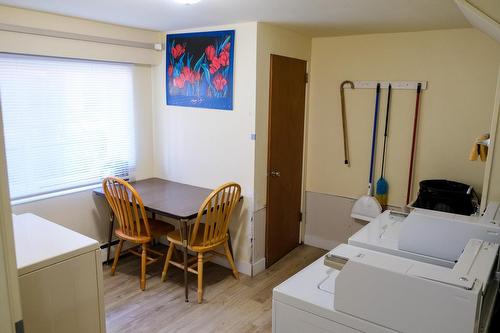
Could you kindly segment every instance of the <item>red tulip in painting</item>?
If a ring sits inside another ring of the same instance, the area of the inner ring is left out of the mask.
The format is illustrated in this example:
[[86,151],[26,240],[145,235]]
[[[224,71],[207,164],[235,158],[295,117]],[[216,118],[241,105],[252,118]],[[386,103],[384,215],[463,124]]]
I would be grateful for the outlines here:
[[172,55],[174,58],[175,59],[179,58],[185,51],[185,47],[179,44],[178,44],[173,48],[172,49]]
[[217,91],[223,91],[227,83],[227,80],[221,74],[217,74],[213,81],[214,86]]

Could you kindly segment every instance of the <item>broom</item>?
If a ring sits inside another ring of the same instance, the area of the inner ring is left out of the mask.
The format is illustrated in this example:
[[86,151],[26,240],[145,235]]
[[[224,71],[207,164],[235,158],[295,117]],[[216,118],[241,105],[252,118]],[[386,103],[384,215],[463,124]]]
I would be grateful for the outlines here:
[[375,111],[374,116],[372,136],[370,165],[369,178],[368,190],[367,194],[356,200],[352,208],[351,213],[352,218],[364,220],[369,221],[376,217],[382,212],[382,208],[380,204],[373,196],[373,177],[375,154],[376,143],[377,135],[377,128],[379,108],[380,87],[380,83],[377,83],[376,92]]
[[383,152],[382,160],[381,175],[376,184],[376,192],[375,196],[381,205],[384,209],[387,205],[388,199],[388,193],[389,185],[387,181],[384,177],[386,148],[387,136],[388,128],[389,116],[391,97],[391,92],[392,88],[390,83],[388,89],[388,95],[386,115],[384,135]]

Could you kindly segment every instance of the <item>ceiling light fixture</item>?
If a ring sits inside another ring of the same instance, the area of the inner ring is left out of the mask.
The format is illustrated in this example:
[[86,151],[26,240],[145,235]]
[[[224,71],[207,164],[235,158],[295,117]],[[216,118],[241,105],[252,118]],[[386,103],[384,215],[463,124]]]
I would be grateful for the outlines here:
[[188,5],[192,5],[197,3],[201,1],[202,0],[174,0],[177,2],[181,4]]

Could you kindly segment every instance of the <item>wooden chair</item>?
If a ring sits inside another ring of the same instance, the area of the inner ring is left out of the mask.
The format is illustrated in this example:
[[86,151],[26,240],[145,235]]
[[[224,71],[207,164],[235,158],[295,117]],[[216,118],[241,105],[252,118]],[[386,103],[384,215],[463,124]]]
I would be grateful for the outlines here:
[[[173,226],[167,223],[153,219],[148,219],[148,217],[141,198],[137,192],[129,183],[122,179],[115,177],[108,177],[104,179],[102,184],[105,196],[111,208],[118,223],[118,228],[114,231],[119,240],[110,274],[114,275],[124,241],[129,241],[136,244],[143,249],[140,253],[134,249],[128,250],[132,253],[141,257],[140,289],[145,290],[146,284],[145,276],[146,270],[146,266],[159,260],[164,254],[148,248],[148,244],[156,237],[167,234],[175,229]],[[160,257],[154,258],[148,256],[148,252],[153,253]]]
[[[205,200],[200,207],[195,223],[191,225],[188,234],[188,249],[198,254],[196,259],[188,261],[188,271],[198,275],[198,303],[201,303],[203,298],[203,261],[208,259],[215,255],[225,256],[231,266],[234,277],[239,280],[239,274],[235,266],[231,252],[229,242],[229,235],[228,230],[233,210],[239,200],[241,192],[241,186],[235,183],[226,183],[213,191]],[[172,256],[176,245],[182,245],[182,239],[180,231],[176,230],[167,235],[170,245],[162,274],[162,282],[166,280],[169,263],[184,270],[184,263],[173,261]],[[225,254],[214,251],[218,246],[223,246]],[[211,256],[204,256],[206,252],[210,252]]]

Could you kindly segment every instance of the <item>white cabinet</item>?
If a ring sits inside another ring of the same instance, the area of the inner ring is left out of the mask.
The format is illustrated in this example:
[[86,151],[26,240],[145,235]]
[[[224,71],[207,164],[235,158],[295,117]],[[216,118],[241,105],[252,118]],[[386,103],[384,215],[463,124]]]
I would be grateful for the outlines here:
[[16,252],[24,324],[26,333],[84,333],[105,332],[105,317],[104,312],[102,268],[100,250],[98,242],[92,239],[70,230],[32,214],[21,214],[13,217]]

